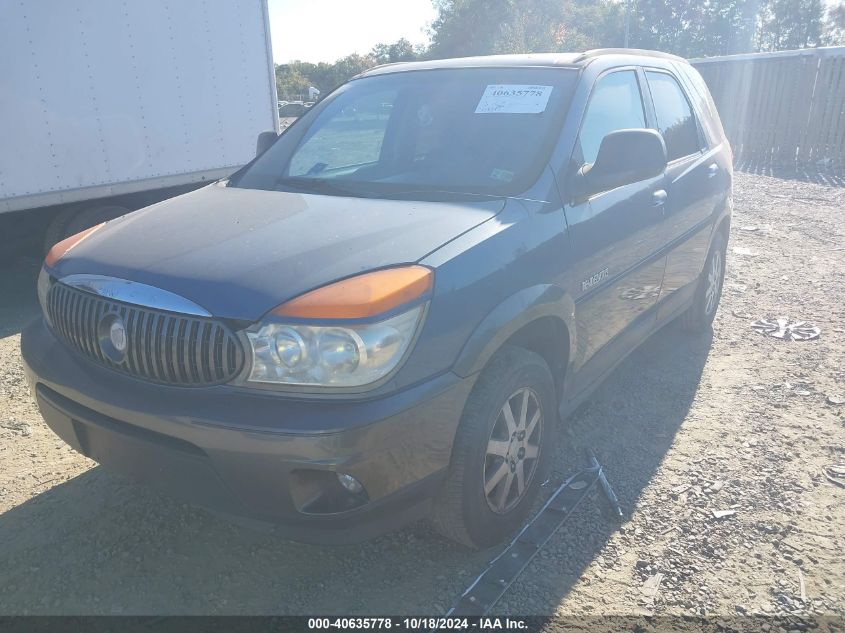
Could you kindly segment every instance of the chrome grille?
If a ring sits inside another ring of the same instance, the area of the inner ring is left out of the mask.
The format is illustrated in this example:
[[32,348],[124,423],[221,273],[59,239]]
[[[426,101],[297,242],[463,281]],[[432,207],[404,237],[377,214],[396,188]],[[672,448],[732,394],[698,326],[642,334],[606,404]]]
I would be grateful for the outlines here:
[[[66,341],[80,352],[103,365],[149,381],[184,386],[199,386],[217,384],[230,380],[238,374],[244,364],[244,352],[241,344],[230,330],[215,320],[184,315],[127,304],[76,289],[61,283],[55,283],[47,296],[47,311],[54,330]],[[118,315],[124,323],[127,341],[125,354],[120,362],[115,362],[101,349],[99,325],[110,314]]]

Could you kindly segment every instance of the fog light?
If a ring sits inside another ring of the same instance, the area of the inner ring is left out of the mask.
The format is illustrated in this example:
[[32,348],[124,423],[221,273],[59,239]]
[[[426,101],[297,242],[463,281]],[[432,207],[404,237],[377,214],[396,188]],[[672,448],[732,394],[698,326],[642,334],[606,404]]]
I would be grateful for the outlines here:
[[363,491],[363,487],[361,483],[351,475],[341,473],[337,473],[338,480],[346,490],[353,494],[358,494]]

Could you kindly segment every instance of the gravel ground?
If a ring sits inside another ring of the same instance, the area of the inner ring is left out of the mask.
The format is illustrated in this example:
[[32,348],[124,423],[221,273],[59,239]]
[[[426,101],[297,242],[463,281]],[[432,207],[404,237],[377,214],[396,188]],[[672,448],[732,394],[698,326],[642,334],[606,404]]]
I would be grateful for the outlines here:
[[[599,502],[587,501],[537,557],[495,610],[500,613],[555,615],[652,614],[711,615],[845,613],[845,490],[826,479],[824,466],[845,462],[845,404],[835,404],[845,397],[845,272],[845,188],[737,173],[734,230],[730,241],[725,295],[711,335],[693,339],[669,326],[635,352],[570,420],[549,490],[584,463],[583,448],[594,448],[627,514],[621,523],[605,517]],[[188,614],[443,613],[496,552],[471,552],[439,539],[423,523],[362,545],[327,547],[298,544],[236,526],[113,475],[65,446],[42,422],[25,384],[19,358],[19,329],[37,312],[34,287],[38,261],[23,259],[0,271],[0,547],[0,614]],[[813,321],[823,332],[817,341],[789,342],[759,335],[749,327],[754,318],[780,315]],[[735,511],[718,519],[712,511]]]

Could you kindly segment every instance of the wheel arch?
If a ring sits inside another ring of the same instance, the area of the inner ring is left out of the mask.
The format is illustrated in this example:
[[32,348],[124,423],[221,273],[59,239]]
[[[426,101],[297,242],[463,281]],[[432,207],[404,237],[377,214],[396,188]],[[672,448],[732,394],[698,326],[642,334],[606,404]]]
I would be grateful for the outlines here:
[[497,351],[504,345],[515,345],[531,350],[544,358],[553,374],[559,398],[562,394],[563,381],[570,361],[570,351],[575,346],[574,313],[574,303],[561,287],[552,284],[543,284],[524,289],[508,298],[491,311],[476,328],[464,346],[454,366],[455,373],[462,376],[469,376],[482,370]]
[[709,250],[716,235],[721,234],[727,244],[729,239],[732,216],[733,208],[733,201],[731,193],[729,192],[720,208],[713,224],[713,229],[710,238]]
[[720,221],[717,225],[716,229],[716,233],[721,233],[727,243],[729,236],[730,232],[731,220],[731,215],[727,213]]

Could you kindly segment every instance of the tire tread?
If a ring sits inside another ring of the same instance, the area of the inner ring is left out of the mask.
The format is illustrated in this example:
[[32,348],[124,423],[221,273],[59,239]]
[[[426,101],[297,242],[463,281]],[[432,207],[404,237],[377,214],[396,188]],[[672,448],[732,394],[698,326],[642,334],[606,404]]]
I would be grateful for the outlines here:
[[[432,522],[436,530],[445,537],[474,549],[484,547],[470,534],[464,515],[464,482],[467,475],[468,464],[473,442],[477,442],[480,430],[486,431],[485,406],[499,396],[501,385],[513,368],[527,364],[539,364],[548,372],[548,366],[541,356],[521,347],[505,345],[496,353],[482,372],[466,403],[452,449],[452,457],[447,478],[435,501]],[[553,426],[550,420],[543,432],[551,432]]]

